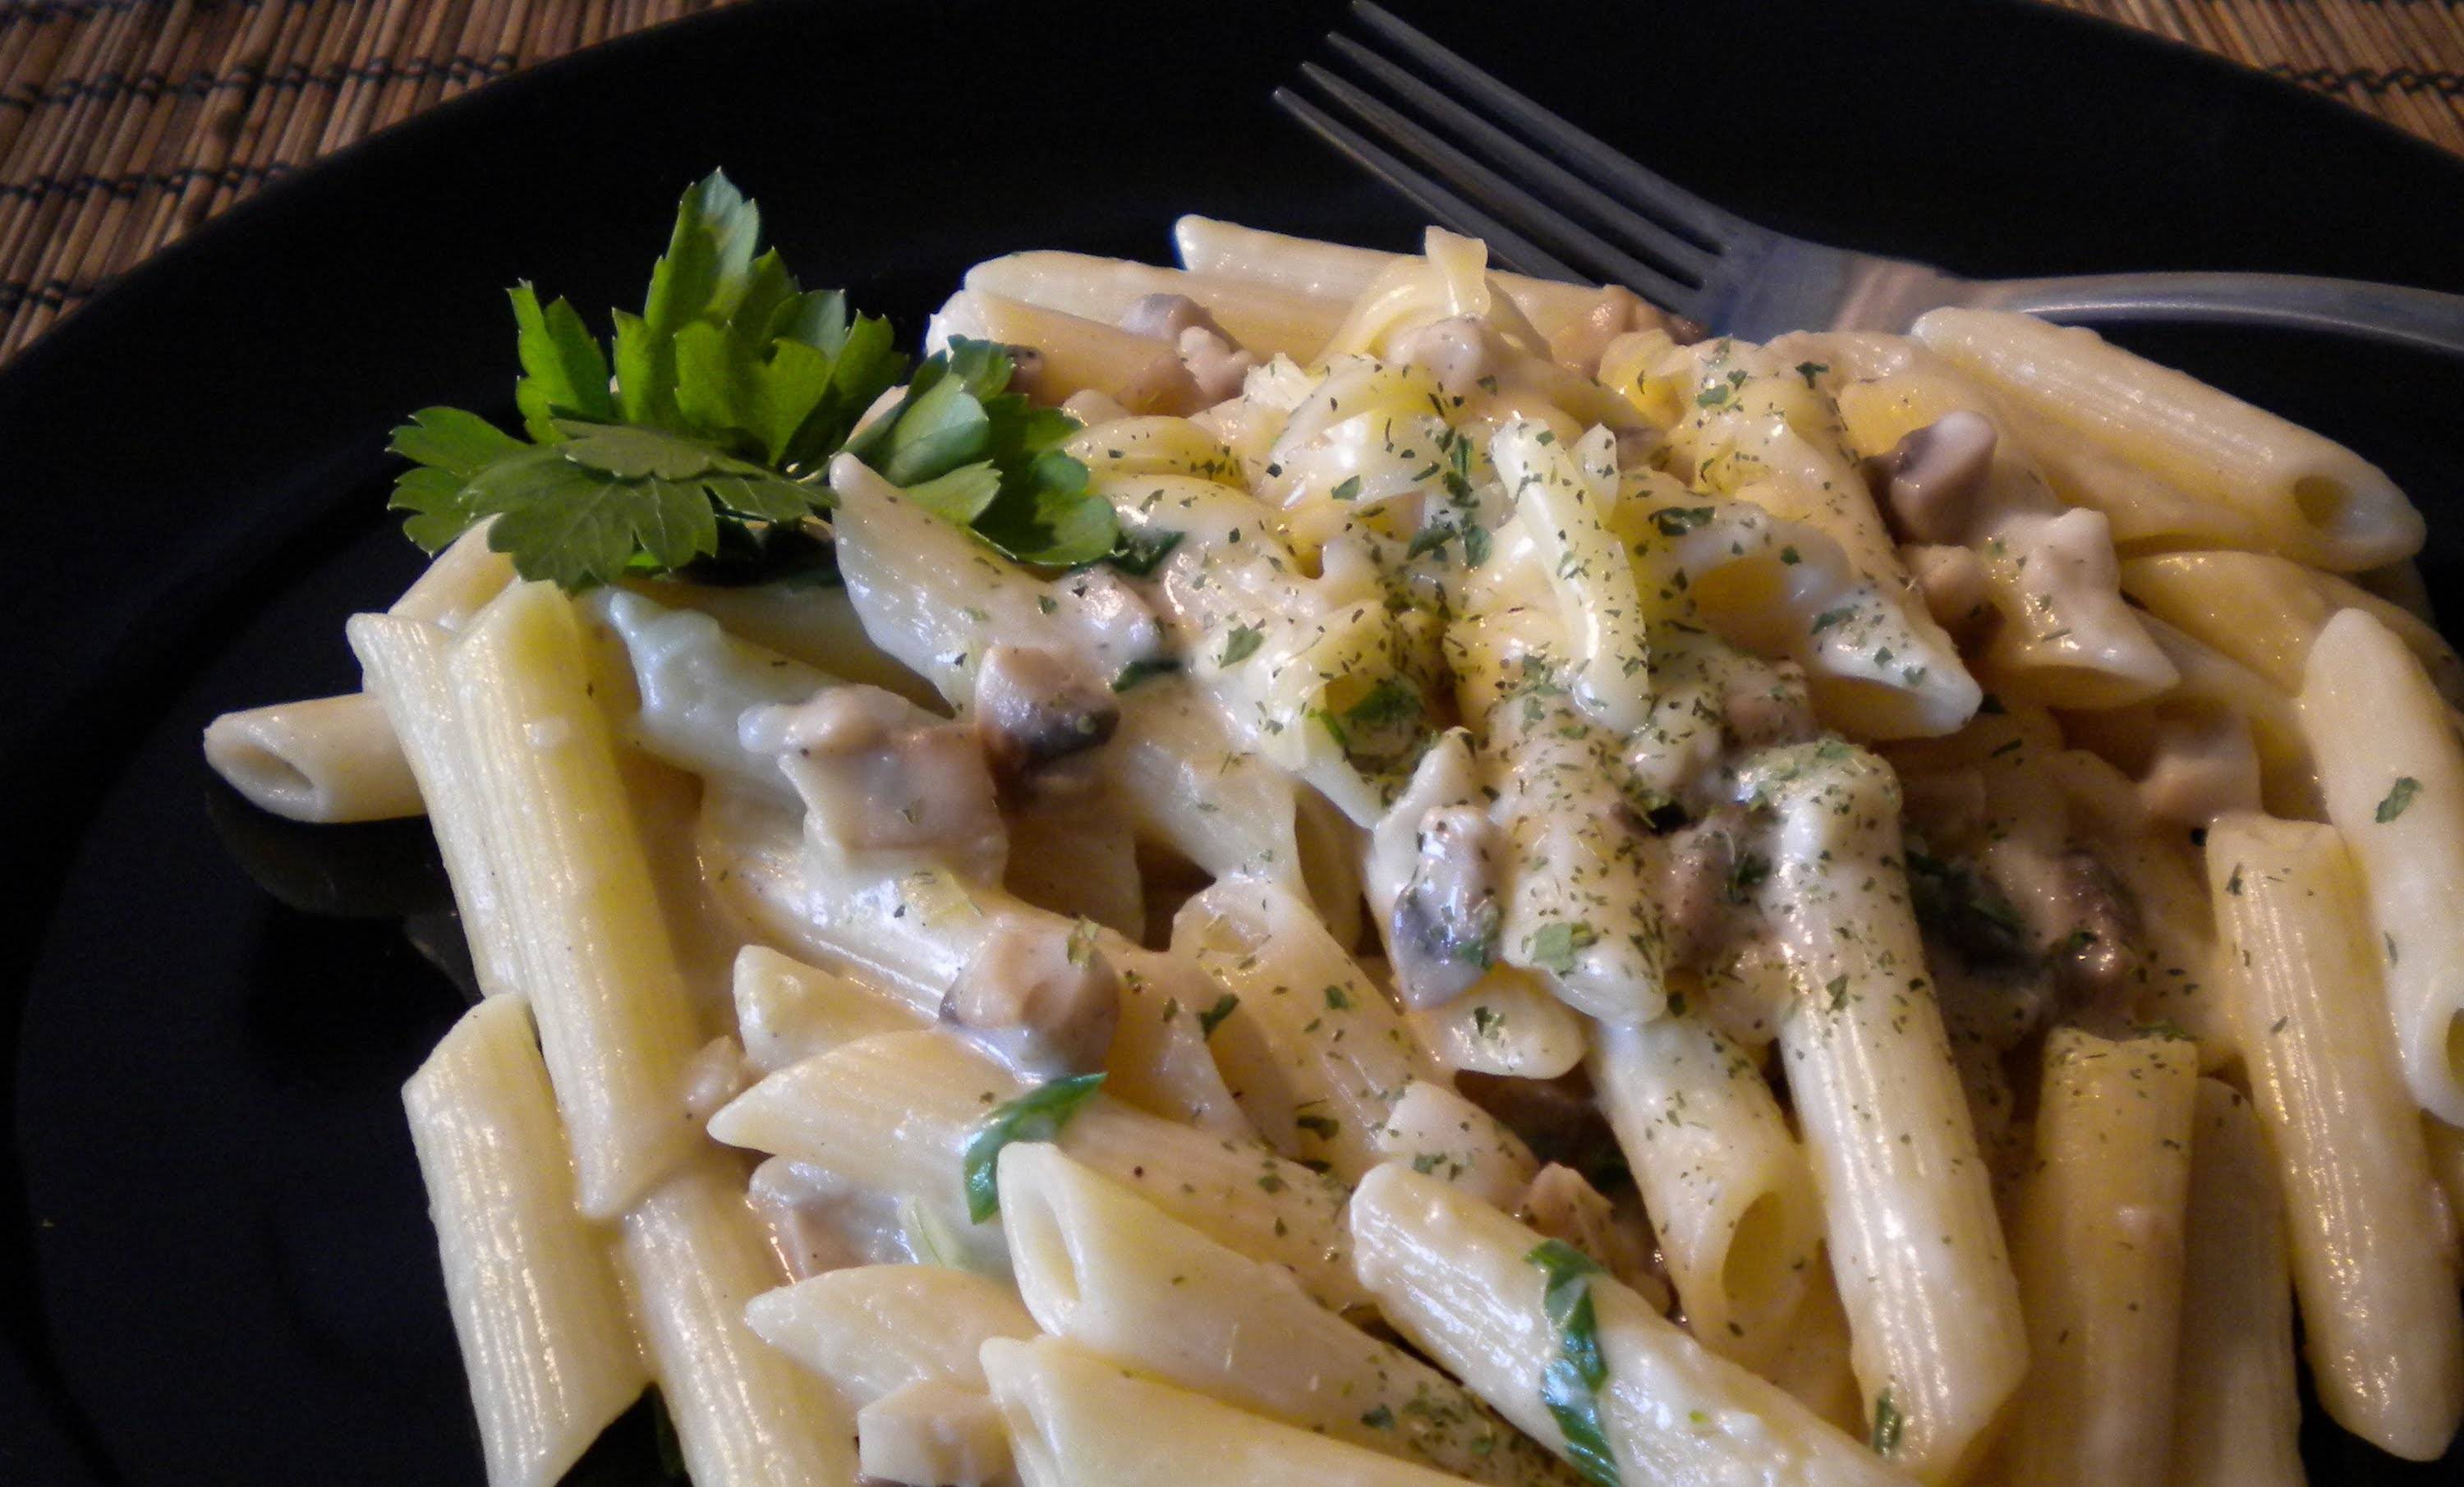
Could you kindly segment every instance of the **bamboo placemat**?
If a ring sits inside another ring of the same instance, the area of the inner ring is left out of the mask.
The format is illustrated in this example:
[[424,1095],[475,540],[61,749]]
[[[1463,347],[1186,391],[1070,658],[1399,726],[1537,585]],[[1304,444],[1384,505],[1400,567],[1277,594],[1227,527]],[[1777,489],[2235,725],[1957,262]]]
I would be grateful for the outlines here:
[[[0,0],[0,361],[5,361],[127,269],[285,172],[465,90],[547,58],[731,0]],[[2048,0],[2172,37],[2298,81],[2464,153],[2464,0]]]

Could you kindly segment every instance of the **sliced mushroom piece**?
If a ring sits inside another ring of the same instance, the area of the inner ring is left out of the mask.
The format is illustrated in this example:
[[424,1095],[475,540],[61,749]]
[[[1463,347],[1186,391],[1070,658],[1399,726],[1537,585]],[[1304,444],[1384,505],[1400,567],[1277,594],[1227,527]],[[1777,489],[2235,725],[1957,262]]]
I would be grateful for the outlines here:
[[1905,436],[1880,462],[1884,509],[1906,540],[1922,543],[1956,543],[1964,540],[1970,527],[1976,502],[1991,472],[1996,443],[1996,428],[1985,416],[1963,408]]
[[1113,966],[1094,944],[1093,926],[1076,927],[1059,919],[1012,915],[996,924],[979,945],[939,1008],[942,1020],[969,1031],[978,1041],[1022,1074],[1040,1080],[1097,1070],[1109,1053],[1120,1017],[1121,984]]
[[2136,901],[2121,876],[2094,851],[2079,847],[2057,860],[2056,880],[2062,922],[2050,927],[2048,953],[2059,983],[2071,1005],[2080,1012],[2127,1020],[2133,994],[2131,973],[2142,929]]
[[1177,342],[1187,330],[1196,329],[1206,330],[1227,344],[1235,343],[1205,308],[1188,295],[1170,293],[1155,293],[1138,296],[1123,310],[1118,322],[1121,329],[1134,335]]
[[1120,720],[1119,703],[1109,688],[1089,677],[1070,659],[1048,650],[998,644],[985,651],[975,683],[974,720],[987,760],[1001,782],[1015,785],[1052,763],[1101,746],[1112,736]]
[[902,1258],[878,1214],[864,1215],[856,1188],[823,1168],[774,1156],[757,1166],[748,1183],[747,1200],[769,1230],[772,1246],[792,1280],[833,1270]]
[[1468,804],[1435,807],[1422,818],[1417,836],[1419,857],[1393,910],[1391,943],[1398,989],[1407,1006],[1420,1010],[1444,1004],[1474,986],[1494,961],[1501,914],[1491,859],[1496,829],[1484,812]]
[[1622,1221],[1614,1205],[1576,1170],[1554,1163],[1538,1171],[1516,1205],[1524,1221],[1542,1235],[1565,1242],[1607,1267],[1616,1279],[1641,1293],[1658,1313],[1667,1314],[1673,1297],[1646,1222],[1637,1214],[1631,1222]]
[[1755,890],[1769,874],[1770,858],[1753,845],[1750,816],[1737,805],[1725,805],[1664,838],[1661,903],[1669,964],[1683,967],[1706,966],[1749,926]]
[[941,721],[889,691],[862,685],[828,689],[803,704],[752,710],[738,729],[746,749],[779,754],[782,770],[806,801],[806,833],[845,851],[923,850],[977,881],[998,880],[1006,855],[1006,839],[992,777],[975,732],[964,724]]

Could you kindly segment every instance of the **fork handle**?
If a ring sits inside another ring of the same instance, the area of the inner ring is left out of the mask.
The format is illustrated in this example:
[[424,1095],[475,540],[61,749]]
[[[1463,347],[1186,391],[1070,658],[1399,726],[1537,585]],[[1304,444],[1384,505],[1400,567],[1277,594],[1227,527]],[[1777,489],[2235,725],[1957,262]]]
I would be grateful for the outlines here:
[[2058,321],[2082,323],[2139,320],[2239,323],[2338,333],[2464,357],[2464,295],[2387,284],[2316,276],[2226,273],[2145,273],[1978,282],[1960,297],[1970,306],[2029,312]]

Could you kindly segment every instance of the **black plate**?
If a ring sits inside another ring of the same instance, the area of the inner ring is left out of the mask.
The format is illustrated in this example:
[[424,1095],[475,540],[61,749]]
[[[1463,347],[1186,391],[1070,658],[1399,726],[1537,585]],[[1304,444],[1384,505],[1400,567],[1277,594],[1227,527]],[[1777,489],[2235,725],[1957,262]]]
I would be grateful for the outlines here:
[[[781,1],[722,11],[496,84],[275,187],[104,296],[0,380],[0,499],[14,558],[0,636],[11,667],[0,842],[20,886],[0,912],[0,974],[24,993],[13,1055],[14,1161],[0,1219],[0,1479],[132,1482],[476,1482],[474,1440],[396,1088],[462,1005],[394,918],[440,902],[412,826],[358,830],[350,852],[299,859],[282,831],[214,792],[195,747],[215,711],[352,685],[341,618],[390,600],[416,564],[380,512],[384,430],[416,405],[508,404],[511,348],[502,288],[524,274],[590,310],[633,299],[682,186],[719,164],[763,203],[774,236],[808,282],[843,282],[912,330],[970,261],[1045,245],[1157,257],[1183,209],[1365,242],[1408,245],[1413,216],[1324,154],[1262,102],[1335,12],[1318,4],[1212,5],[1168,19],[1147,4],[829,6]],[[2031,5],[1813,0],[1576,6],[1520,0],[1503,27],[1488,5],[1411,6],[1433,30],[1683,181],[1774,225],[1982,273],[2212,267],[2357,274],[2464,291],[2464,164],[2294,90],[2183,50]],[[2438,582],[2464,542],[2464,373],[2424,359],[2215,332],[2126,339],[2339,436],[2386,466],[2431,510]],[[2323,1428],[2312,1432],[2317,1481],[2395,1481],[2385,1460]],[[271,898],[235,864],[233,847],[293,871]]]

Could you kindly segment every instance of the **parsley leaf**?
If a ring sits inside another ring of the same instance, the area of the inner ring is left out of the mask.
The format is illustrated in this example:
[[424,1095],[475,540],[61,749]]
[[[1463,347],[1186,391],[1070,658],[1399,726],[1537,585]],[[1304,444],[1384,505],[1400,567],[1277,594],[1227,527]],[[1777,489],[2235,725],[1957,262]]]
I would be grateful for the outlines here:
[[1007,389],[1013,367],[1008,347],[961,339],[917,367],[895,409],[855,436],[856,422],[910,373],[887,320],[852,314],[839,291],[804,292],[775,251],[761,251],[759,209],[718,172],[688,189],[639,314],[617,311],[605,352],[569,301],[543,302],[528,282],[510,290],[521,373],[514,390],[527,443],[456,409],[425,409],[395,433],[392,448],[416,466],[397,478],[393,500],[412,539],[432,552],[492,516],[490,546],[512,557],[518,574],[579,591],[624,576],[698,566],[700,577],[741,582],[830,571],[830,551],[806,520],[835,504],[822,481],[830,458],[847,448],[933,511],[1022,562],[1075,567],[1114,551],[1119,528],[1109,502],[1088,489],[1087,468],[1058,448],[1079,425]]
[[1602,1270],[1595,1260],[1561,1241],[1551,1239],[1535,1247],[1524,1257],[1545,1275],[1544,1311],[1558,1332],[1559,1349],[1543,1369],[1540,1396],[1564,1436],[1569,1458],[1587,1479],[1600,1487],[1620,1487],[1619,1473],[1600,1421],[1596,1396],[1609,1375],[1599,1344],[1591,1279]]
[[1596,942],[1597,932],[1586,921],[1557,921],[1545,926],[1528,937],[1526,952],[1531,963],[1561,974],[1572,973],[1577,953]]
[[1105,1080],[1101,1072],[1055,1080],[994,1108],[977,1127],[963,1153],[963,1183],[970,1219],[979,1224],[999,1212],[997,1169],[1000,1153],[1013,1142],[1048,1142],[1056,1140],[1067,1124]]
[[1225,992],[1213,1006],[1201,1012],[1199,1016],[1202,1038],[1211,1038],[1212,1033],[1238,1009],[1239,1003],[1237,995]]
[[1869,1442],[1871,1449],[1880,1455],[1889,1456],[1896,1453],[1903,1433],[1904,1416],[1894,1401],[1892,1390],[1886,1387],[1876,1398]]
[[2387,796],[2376,805],[2373,821],[2382,824],[2391,822],[2399,818],[2410,804],[2420,789],[2420,782],[2412,776],[2400,776],[2393,784]]
[[1243,624],[1235,627],[1226,638],[1219,662],[1220,666],[1228,667],[1245,659],[1257,651],[1263,640],[1263,628]]

